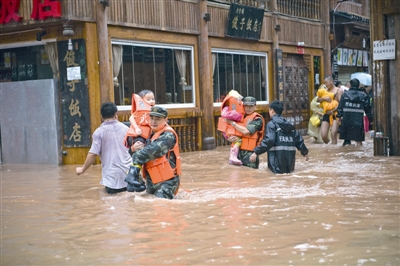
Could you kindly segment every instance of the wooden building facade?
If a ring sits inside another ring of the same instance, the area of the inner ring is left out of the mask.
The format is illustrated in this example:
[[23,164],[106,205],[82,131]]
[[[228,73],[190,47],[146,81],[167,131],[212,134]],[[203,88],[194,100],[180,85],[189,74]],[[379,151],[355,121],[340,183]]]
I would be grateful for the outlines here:
[[370,73],[370,59],[371,57],[369,52],[370,44],[370,23],[369,15],[370,9],[368,0],[359,0],[355,1],[330,1],[330,19],[331,31],[330,36],[332,57],[331,55],[332,65],[332,71],[335,82],[340,81],[343,85],[350,81],[351,74],[359,72]]
[[[12,0],[13,5],[1,7],[4,16],[0,26],[1,43],[0,52],[0,83],[2,89],[31,80],[57,79],[59,90],[59,117],[61,130],[61,164],[82,164],[90,147],[90,136],[101,123],[100,106],[105,101],[115,102],[119,108],[119,119],[125,123],[129,120],[131,95],[145,89],[153,90],[157,104],[166,107],[169,113],[169,123],[178,133],[182,152],[212,149],[217,145],[228,145],[216,128],[222,98],[233,88],[244,96],[250,95],[257,97],[257,110],[268,120],[268,104],[275,99],[282,99],[285,104],[284,115],[300,130],[306,133],[310,113],[309,104],[325,73],[330,73],[329,12],[329,1],[309,0],[242,0],[238,2],[231,0],[170,0],[126,1],[116,0],[84,1],[80,0],[48,1]],[[261,19],[257,20],[249,12],[262,10]],[[1,132],[7,132],[7,125],[1,124]],[[234,29],[241,32],[228,35],[228,31]],[[2,143],[8,142],[3,133]]]
[[[386,0],[378,1],[370,0],[371,20],[371,38],[372,70],[373,85],[374,121],[375,132],[383,132],[383,138],[374,138],[374,155],[387,155],[400,156],[400,76],[399,72],[400,66],[400,7],[398,1],[394,0]],[[378,60],[375,51],[379,51],[379,47],[374,47],[374,41],[377,46],[381,44],[385,46],[388,42],[394,44],[392,53],[394,53],[394,59]]]

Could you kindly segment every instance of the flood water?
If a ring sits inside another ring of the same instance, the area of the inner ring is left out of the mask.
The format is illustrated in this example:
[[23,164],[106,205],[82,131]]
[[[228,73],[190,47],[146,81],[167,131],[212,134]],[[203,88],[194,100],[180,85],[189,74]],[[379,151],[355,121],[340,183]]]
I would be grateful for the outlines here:
[[109,196],[99,183],[101,172],[100,165],[93,166],[82,176],[75,175],[75,166],[1,165],[1,265],[244,265],[400,265],[400,195],[399,191],[400,157],[374,157],[372,140],[368,138],[362,147],[337,145],[311,144],[306,136],[306,143],[310,151],[310,162],[297,153],[295,173],[275,176],[267,169],[266,154],[261,157],[262,162],[259,170],[228,165],[228,147],[219,147],[215,150],[182,154],[183,162],[182,188],[174,200],[159,199],[145,193],[122,193]]

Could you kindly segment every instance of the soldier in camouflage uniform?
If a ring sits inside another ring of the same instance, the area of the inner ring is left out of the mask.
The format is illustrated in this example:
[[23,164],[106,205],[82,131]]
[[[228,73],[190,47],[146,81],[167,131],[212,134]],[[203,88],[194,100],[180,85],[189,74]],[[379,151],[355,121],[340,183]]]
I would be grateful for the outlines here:
[[[172,199],[178,190],[180,182],[180,160],[178,138],[175,132],[167,123],[167,117],[168,113],[165,108],[154,106],[150,112],[150,125],[153,131],[147,144],[144,147],[143,143],[137,142],[133,146],[134,152],[132,156],[132,164],[125,179],[128,184],[127,188],[128,192],[140,192],[146,189],[146,193],[153,194],[158,197],[163,198]],[[163,158],[166,158],[167,165],[161,166],[160,171],[153,171],[160,163]],[[169,176],[164,176],[167,168],[169,168],[173,174]],[[147,185],[145,185],[142,178],[139,177],[139,173],[143,166],[142,173]]]
[[[244,120],[249,122],[246,122],[246,126],[240,125],[232,121],[227,119],[227,122],[231,124],[235,129],[243,134],[242,141],[243,142],[243,139],[256,133],[258,134],[259,141],[263,138],[263,134],[264,126],[265,125],[264,120],[262,116],[255,112],[256,106],[256,98],[249,96],[242,99],[245,110],[245,115]],[[242,163],[242,165],[253,168],[258,169],[259,165],[259,160],[258,155],[254,162],[250,162],[249,158],[253,154],[253,150],[243,149],[243,143],[239,150],[238,158]],[[227,141],[233,142],[237,141],[238,137],[234,136],[230,136]],[[251,121],[250,117],[253,117]]]

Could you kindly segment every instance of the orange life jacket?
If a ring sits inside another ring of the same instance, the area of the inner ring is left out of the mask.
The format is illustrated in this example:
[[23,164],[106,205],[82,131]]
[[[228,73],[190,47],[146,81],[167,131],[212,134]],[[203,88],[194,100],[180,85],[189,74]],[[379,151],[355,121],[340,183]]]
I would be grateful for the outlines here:
[[[136,94],[132,94],[132,107],[131,112],[134,116],[136,123],[140,128],[142,132],[141,136],[146,139],[150,136],[151,132],[151,128],[149,124],[149,120],[150,120],[149,114],[151,107],[150,105],[143,100],[140,96]],[[126,135],[125,140],[125,144],[128,137],[136,137],[140,136],[136,132],[132,125],[131,125]]]
[[257,131],[251,135],[243,135],[242,133],[242,143],[240,147],[241,150],[244,150],[253,151],[255,147],[259,145],[263,138],[264,134],[265,126],[265,122],[263,117],[259,114],[255,112],[246,116],[244,119],[243,123],[240,123],[240,125],[246,126],[257,117],[261,118],[263,123],[262,125],[262,129],[261,131]]
[[[244,107],[242,101],[235,97],[228,94],[225,98],[221,105],[221,112],[224,107],[228,106],[229,110],[230,111],[235,110],[240,113],[244,115],[245,114]],[[237,136],[244,136],[240,132],[236,131],[231,125],[226,122],[225,123],[225,118],[221,117],[220,117],[218,121],[217,131],[225,132],[228,136],[234,135]],[[243,120],[239,122],[241,122],[244,120],[242,119]]]
[[[156,184],[173,178],[178,175],[181,176],[181,160],[178,143],[178,136],[174,130],[168,125],[165,125],[165,127],[159,131],[158,131],[152,136],[151,141],[153,141],[159,137],[162,133],[167,131],[174,133],[176,140],[174,147],[170,150],[163,156],[155,159],[144,164],[142,169],[143,173],[143,176],[146,176],[146,172],[148,172],[153,183]],[[170,156],[172,151],[176,158],[176,167],[172,168],[169,162]]]

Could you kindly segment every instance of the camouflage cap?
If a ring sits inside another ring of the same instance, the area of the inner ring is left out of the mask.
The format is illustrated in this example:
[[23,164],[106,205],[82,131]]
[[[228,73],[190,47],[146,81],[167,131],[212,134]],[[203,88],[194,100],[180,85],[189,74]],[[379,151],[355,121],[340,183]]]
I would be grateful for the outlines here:
[[158,106],[153,106],[150,111],[150,116],[153,116],[166,118],[168,115],[168,113],[166,109],[162,107]]
[[248,96],[244,98],[243,99],[243,105],[256,105],[256,99],[254,97]]

